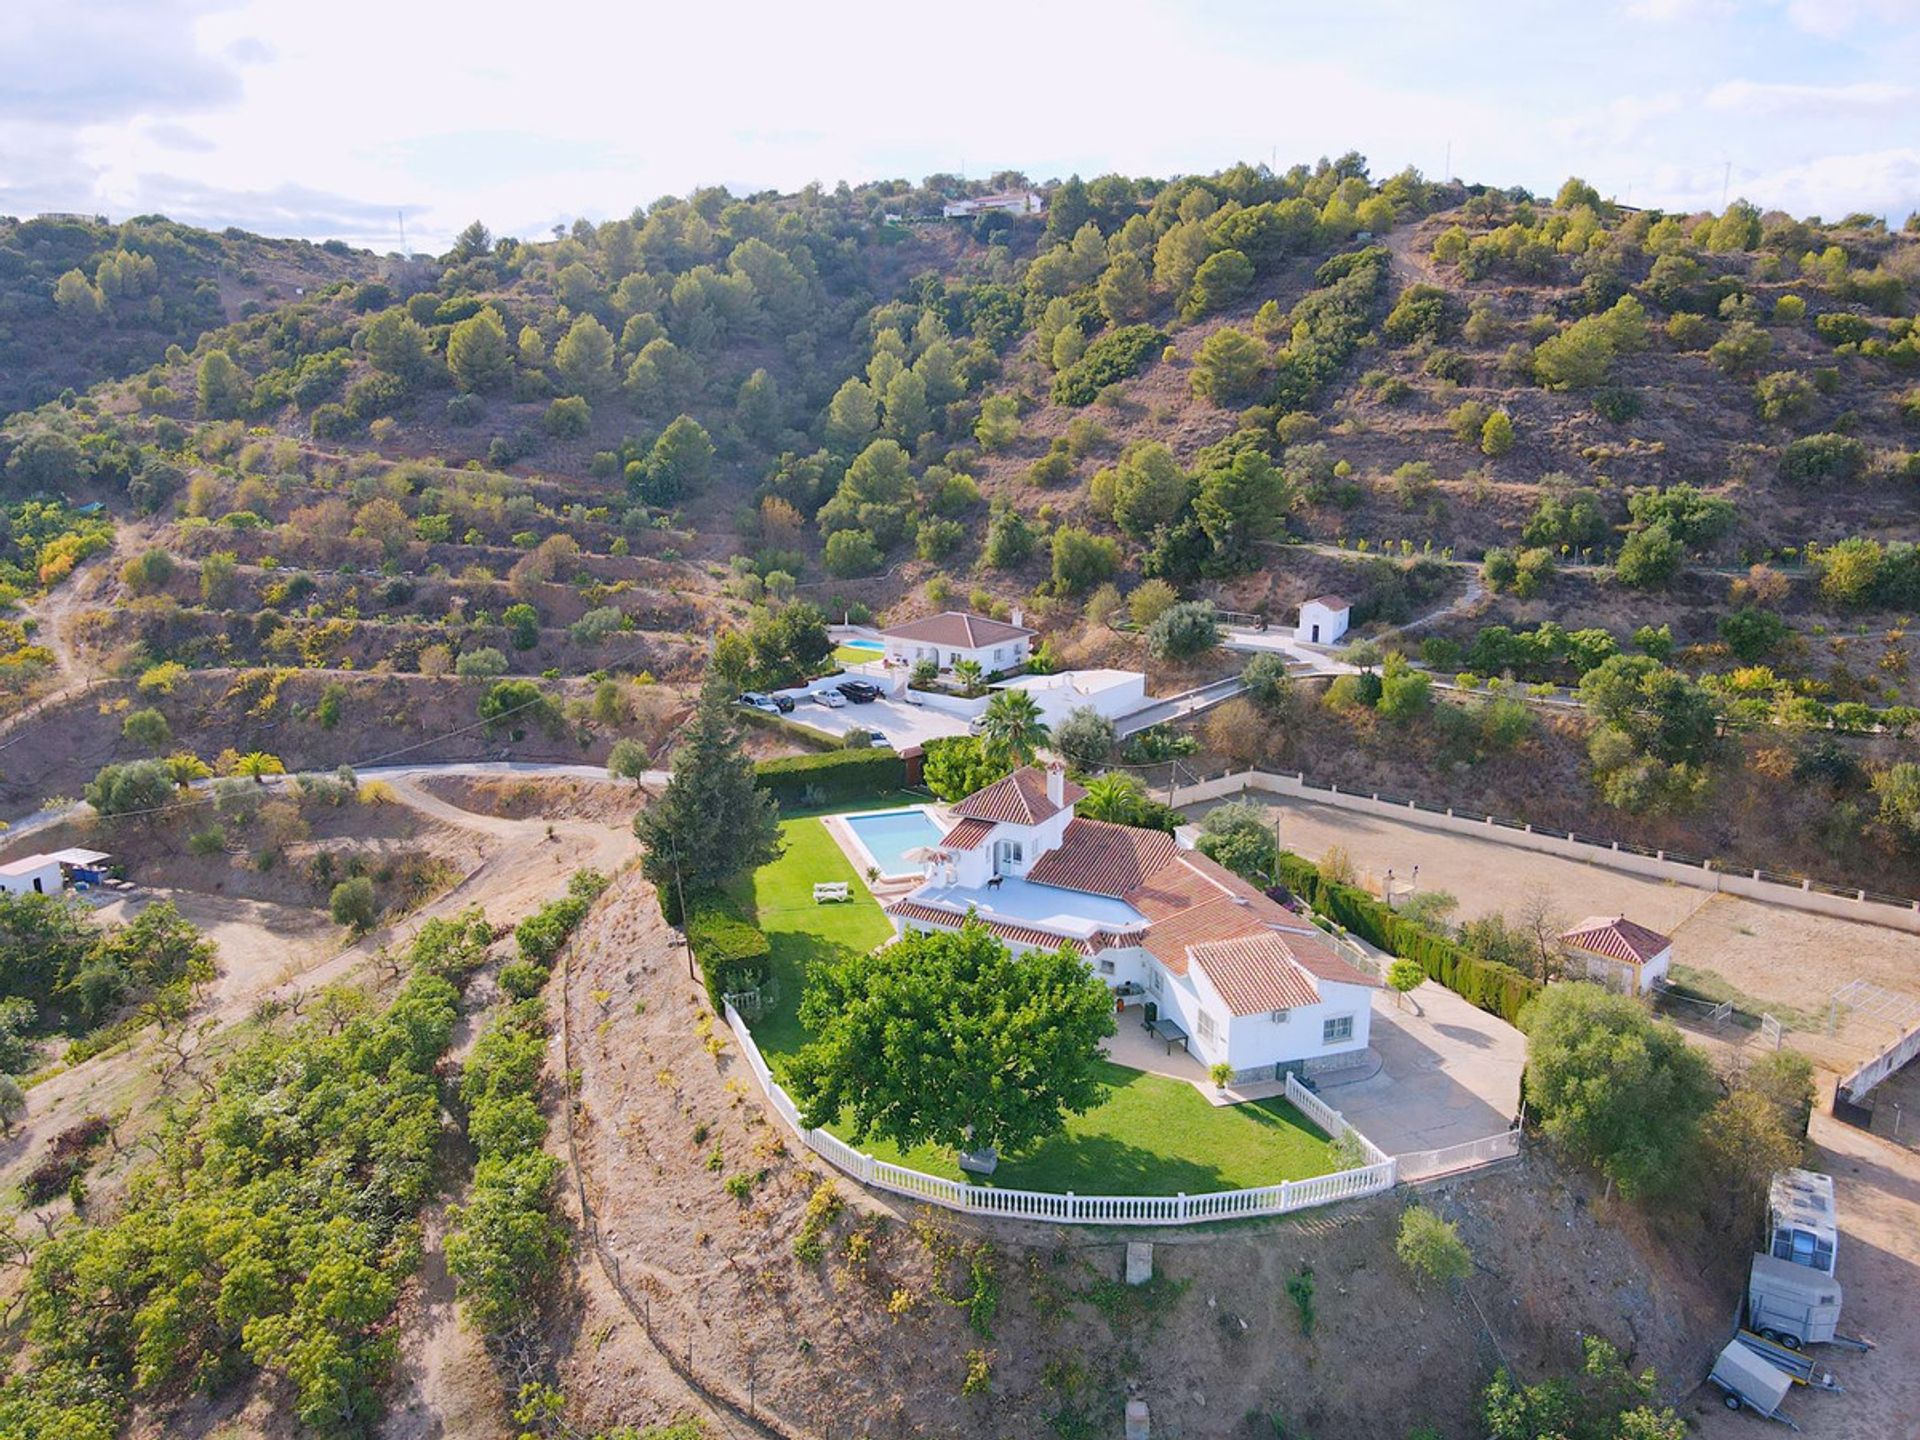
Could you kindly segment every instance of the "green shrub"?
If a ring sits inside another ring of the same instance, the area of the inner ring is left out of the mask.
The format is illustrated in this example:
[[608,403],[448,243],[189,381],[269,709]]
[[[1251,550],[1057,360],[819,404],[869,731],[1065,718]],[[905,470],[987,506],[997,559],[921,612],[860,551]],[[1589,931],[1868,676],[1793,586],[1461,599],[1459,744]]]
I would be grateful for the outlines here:
[[1079,407],[1092,403],[1102,389],[1108,385],[1130,378],[1144,368],[1150,359],[1168,344],[1168,336],[1150,326],[1136,325],[1121,328],[1094,341],[1073,366],[1056,377],[1051,397],[1056,404]]
[[1780,473],[1785,480],[1797,484],[1811,484],[1834,480],[1853,480],[1865,470],[1868,452],[1862,442],[1850,436],[1834,433],[1824,433],[1797,439],[1784,448],[1780,463]]
[[701,969],[711,1004],[719,1010],[724,994],[755,988],[766,980],[771,972],[770,944],[765,934],[745,916],[731,899],[714,893],[688,899],[691,913],[684,927],[688,942]]
[[850,751],[837,749],[814,754],[782,757],[758,763],[755,770],[760,784],[783,806],[802,806],[811,802],[828,803],[879,795],[904,787],[906,775],[905,766],[899,755],[891,750]]

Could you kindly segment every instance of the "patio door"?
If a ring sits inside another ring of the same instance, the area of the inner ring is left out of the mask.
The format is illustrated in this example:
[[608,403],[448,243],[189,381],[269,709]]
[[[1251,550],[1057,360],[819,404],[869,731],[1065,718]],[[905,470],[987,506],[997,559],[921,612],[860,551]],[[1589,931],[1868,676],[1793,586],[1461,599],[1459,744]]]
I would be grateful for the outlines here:
[[999,840],[994,842],[993,851],[993,873],[997,875],[1016,873],[1023,862],[1023,843],[1015,840]]

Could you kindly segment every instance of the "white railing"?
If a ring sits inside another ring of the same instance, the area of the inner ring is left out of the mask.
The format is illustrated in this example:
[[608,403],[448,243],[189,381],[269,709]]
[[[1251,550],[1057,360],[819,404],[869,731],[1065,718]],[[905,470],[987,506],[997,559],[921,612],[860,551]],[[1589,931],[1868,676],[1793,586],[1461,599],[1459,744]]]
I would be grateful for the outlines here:
[[1289,1077],[1287,1098],[1335,1138],[1349,1131],[1358,1138],[1371,1160],[1367,1166],[1316,1177],[1245,1190],[1170,1196],[1098,1196],[992,1188],[936,1177],[864,1154],[823,1129],[807,1129],[795,1104],[772,1075],[740,1014],[728,1003],[724,1018],[777,1113],[807,1147],[862,1184],[966,1213],[992,1217],[1062,1223],[1129,1225],[1170,1225],[1274,1215],[1385,1191],[1396,1183],[1396,1162],[1354,1129],[1333,1109]]
[[1520,1132],[1518,1128],[1476,1140],[1436,1149],[1401,1154],[1397,1158],[1399,1178],[1408,1182],[1436,1177],[1487,1164],[1517,1155],[1520,1148]]

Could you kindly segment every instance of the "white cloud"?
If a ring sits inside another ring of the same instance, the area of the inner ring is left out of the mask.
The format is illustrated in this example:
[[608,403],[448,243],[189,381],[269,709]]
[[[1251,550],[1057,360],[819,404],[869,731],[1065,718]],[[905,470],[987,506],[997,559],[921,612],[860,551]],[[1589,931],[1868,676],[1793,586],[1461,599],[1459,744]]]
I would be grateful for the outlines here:
[[1676,23],[1729,18],[1735,11],[1731,0],[1628,0],[1623,12],[1630,18],[1657,23]]
[[[1864,152],[1905,142],[1901,49],[1889,38],[1836,82],[1822,69],[1743,80],[1721,56],[1752,53],[1727,44],[1656,44],[1619,14],[1553,18],[1510,36],[1515,83],[1494,91],[1463,78],[1480,39],[1390,0],[1261,35],[1176,0],[1109,0],[1093,24],[1083,7],[977,0],[959,28],[950,13],[871,0],[733,0],[721,25],[699,7],[597,3],[528,22],[523,0],[468,0],[456,25],[439,8],[374,0],[332,0],[323,23],[281,0],[0,0],[0,209],[163,210],[188,218],[393,247],[402,207],[410,242],[438,247],[477,215],[497,233],[532,235],[580,215],[602,218],[705,183],[745,189],[1009,168],[1043,179],[1068,173],[1171,174],[1272,157],[1282,165],[1359,148],[1381,173],[1411,162],[1436,175],[1451,143],[1455,174],[1499,184],[1556,185],[1569,172],[1640,199],[1663,164],[1711,171],[1715,201],[1724,147],[1810,164],[1805,117],[1826,113],[1849,120],[1845,149]],[[1725,22],[1729,36],[1795,46],[1785,0],[1740,8],[1737,33],[1724,0],[1634,0],[1630,12],[1647,20]],[[1863,17],[1920,0],[1834,0]],[[1375,59],[1345,63],[1362,38],[1383,48]]]
[[1708,93],[1705,103],[1708,108],[1752,114],[1789,115],[1819,118],[1901,111],[1913,105],[1917,93],[1912,87],[1888,82],[1864,81],[1831,85],[1759,82],[1735,79],[1717,85]]

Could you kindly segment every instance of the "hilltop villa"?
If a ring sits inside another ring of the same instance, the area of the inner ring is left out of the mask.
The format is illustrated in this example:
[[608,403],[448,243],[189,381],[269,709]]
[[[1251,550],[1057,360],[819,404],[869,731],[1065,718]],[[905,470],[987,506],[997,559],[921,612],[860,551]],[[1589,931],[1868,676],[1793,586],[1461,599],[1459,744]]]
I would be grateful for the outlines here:
[[1115,991],[1116,1004],[1135,1013],[1162,1041],[1184,1044],[1206,1066],[1227,1062],[1240,1082],[1273,1078],[1288,1070],[1335,1068],[1358,1059],[1368,1046],[1373,979],[1337,954],[1322,933],[1228,870],[1164,832],[1076,817],[1073,805],[1086,794],[1058,764],[1023,768],[952,806],[950,829],[922,859],[923,884],[885,906],[897,932],[959,929],[971,913],[1012,950],[1073,946]]
[[988,673],[1013,669],[1027,662],[1035,632],[1021,623],[1021,612],[1014,610],[1011,623],[955,610],[881,630],[886,665],[911,666],[920,661],[931,661],[943,672],[964,661],[972,661]]

